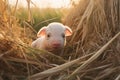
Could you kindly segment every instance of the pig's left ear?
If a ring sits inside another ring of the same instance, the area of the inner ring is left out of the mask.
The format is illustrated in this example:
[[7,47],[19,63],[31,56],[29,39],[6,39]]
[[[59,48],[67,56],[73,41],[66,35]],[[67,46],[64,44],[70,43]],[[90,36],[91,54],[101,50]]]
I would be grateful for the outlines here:
[[37,36],[38,37],[45,36],[46,32],[46,28],[48,27],[43,27],[38,31]]
[[72,30],[67,26],[65,26],[65,36],[71,36],[72,34]]

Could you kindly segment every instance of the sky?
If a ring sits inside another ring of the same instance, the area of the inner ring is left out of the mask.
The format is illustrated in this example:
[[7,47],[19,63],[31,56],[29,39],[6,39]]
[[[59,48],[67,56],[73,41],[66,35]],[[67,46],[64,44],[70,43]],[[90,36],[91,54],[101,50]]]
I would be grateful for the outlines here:
[[[31,0],[35,5],[35,7],[36,6],[42,8],[50,7],[53,8],[60,8],[65,7],[63,8],[68,7],[70,7],[70,1],[72,0]],[[22,6],[25,7],[27,6],[27,4],[26,0],[18,0],[18,6]],[[9,2],[9,4],[14,5],[15,5],[16,1],[17,0],[8,0]],[[31,5],[33,8],[34,6],[34,5],[32,4]]]

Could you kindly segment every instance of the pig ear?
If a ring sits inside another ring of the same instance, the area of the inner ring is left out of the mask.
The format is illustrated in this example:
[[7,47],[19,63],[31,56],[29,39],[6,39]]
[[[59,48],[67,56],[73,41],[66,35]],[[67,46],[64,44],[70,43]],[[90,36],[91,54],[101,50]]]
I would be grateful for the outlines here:
[[46,32],[46,28],[48,27],[43,27],[38,31],[37,36],[38,37],[45,36]]
[[72,30],[67,26],[65,26],[65,36],[71,36],[72,34]]

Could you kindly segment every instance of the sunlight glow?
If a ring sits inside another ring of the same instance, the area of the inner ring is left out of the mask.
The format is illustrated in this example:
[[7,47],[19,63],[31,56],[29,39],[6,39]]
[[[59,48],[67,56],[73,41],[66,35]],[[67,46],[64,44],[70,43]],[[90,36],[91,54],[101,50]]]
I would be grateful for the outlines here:
[[[33,4],[31,4],[31,7],[38,6],[36,7],[45,8],[47,7],[50,8],[48,7],[53,8],[65,8],[70,7],[70,0],[31,0]],[[26,0],[18,0],[18,6],[20,6],[27,7],[27,3]],[[8,0],[9,2],[9,4],[14,5],[15,5],[16,1],[17,0]],[[33,5],[34,4],[36,5]]]

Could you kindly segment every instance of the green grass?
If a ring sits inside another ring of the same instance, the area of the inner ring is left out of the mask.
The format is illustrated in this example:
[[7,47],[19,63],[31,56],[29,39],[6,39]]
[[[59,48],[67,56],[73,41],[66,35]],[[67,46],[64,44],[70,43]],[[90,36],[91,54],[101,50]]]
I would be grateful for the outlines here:
[[[31,8],[31,9],[33,20],[34,21],[33,24],[31,24],[36,31],[38,31],[41,27],[46,26],[50,23],[53,22],[61,22],[61,18],[63,15],[61,11],[61,9],[46,8],[44,9],[35,8]],[[27,22],[28,18],[28,9],[26,8],[20,8],[18,9],[16,14],[17,18],[19,18],[21,25],[22,23],[22,21],[26,20]]]

